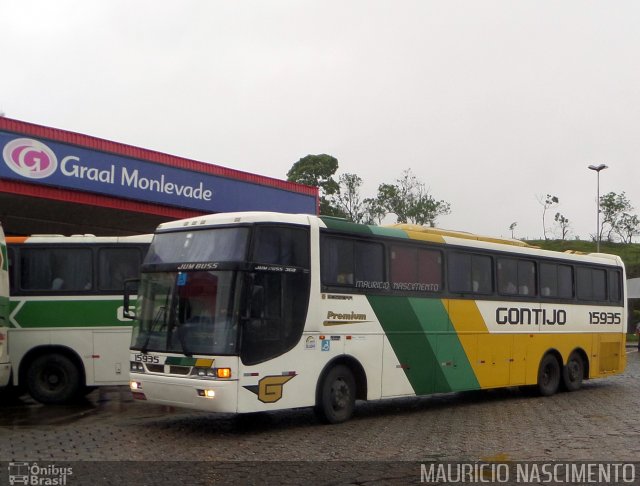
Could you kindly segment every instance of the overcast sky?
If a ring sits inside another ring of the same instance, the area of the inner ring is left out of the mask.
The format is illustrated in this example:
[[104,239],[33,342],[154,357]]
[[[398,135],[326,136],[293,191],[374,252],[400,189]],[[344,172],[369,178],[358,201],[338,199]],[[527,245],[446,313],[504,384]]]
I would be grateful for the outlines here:
[[339,173],[356,173],[364,179],[363,197],[374,196],[379,183],[394,182],[409,167],[436,197],[451,202],[452,214],[437,221],[440,227],[508,237],[510,224],[517,221],[516,238],[542,236],[542,207],[537,200],[549,193],[560,198],[560,207],[549,210],[548,225],[553,232],[553,214],[559,211],[571,221],[572,237],[590,238],[596,227],[596,175],[587,165],[605,163],[610,167],[601,173],[601,193],[624,191],[640,213],[640,1],[486,1],[320,0],[190,1],[136,0],[57,1],[0,0],[0,110],[8,117],[77,132],[282,179],[293,163],[307,154],[327,153],[339,159]]

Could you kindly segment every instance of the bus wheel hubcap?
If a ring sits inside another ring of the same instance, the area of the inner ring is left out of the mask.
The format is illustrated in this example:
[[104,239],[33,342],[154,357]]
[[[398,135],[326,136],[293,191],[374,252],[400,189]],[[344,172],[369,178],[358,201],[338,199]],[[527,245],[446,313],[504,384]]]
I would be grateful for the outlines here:
[[349,390],[347,384],[342,380],[337,380],[332,387],[332,394],[334,409],[341,409],[346,407],[348,403],[349,397]]

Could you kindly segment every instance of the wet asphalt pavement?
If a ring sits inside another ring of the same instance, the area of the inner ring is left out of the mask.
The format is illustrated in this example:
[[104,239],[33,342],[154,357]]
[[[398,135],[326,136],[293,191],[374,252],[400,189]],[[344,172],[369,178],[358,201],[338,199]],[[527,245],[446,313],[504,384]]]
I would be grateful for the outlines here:
[[133,400],[127,387],[104,387],[93,392],[74,406],[43,406],[26,397],[15,399],[0,398],[0,485],[9,484],[9,462],[54,466],[45,472],[59,472],[55,467],[71,467],[74,473],[65,477],[66,484],[283,484],[420,484],[421,465],[427,461],[640,461],[640,353],[627,347],[628,364],[624,375],[586,382],[580,391],[543,398],[515,389],[461,393],[358,404],[354,419],[344,424],[329,426],[320,424],[309,408],[243,416],[217,415],[152,405]]

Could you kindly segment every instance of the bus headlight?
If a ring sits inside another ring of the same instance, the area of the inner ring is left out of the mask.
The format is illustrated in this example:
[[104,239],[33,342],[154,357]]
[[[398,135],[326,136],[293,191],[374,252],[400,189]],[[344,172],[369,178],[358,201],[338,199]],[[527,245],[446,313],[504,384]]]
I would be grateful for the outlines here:
[[140,382],[134,381],[130,381],[130,387],[131,391],[135,391],[140,390],[142,389],[142,385]]
[[215,390],[211,389],[198,389],[197,391],[199,396],[212,399],[215,398]]
[[191,375],[203,378],[223,379],[227,379],[231,378],[231,368],[210,368],[194,367],[191,372]]
[[143,364],[139,362],[131,361],[130,364],[130,372],[134,372],[143,373],[145,372],[144,366]]

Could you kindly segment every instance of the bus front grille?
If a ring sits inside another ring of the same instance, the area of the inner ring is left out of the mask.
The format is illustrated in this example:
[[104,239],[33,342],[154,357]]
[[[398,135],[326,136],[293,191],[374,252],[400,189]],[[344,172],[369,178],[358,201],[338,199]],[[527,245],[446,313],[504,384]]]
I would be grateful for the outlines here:
[[186,366],[170,366],[169,369],[169,374],[188,375],[190,372],[191,368]]

